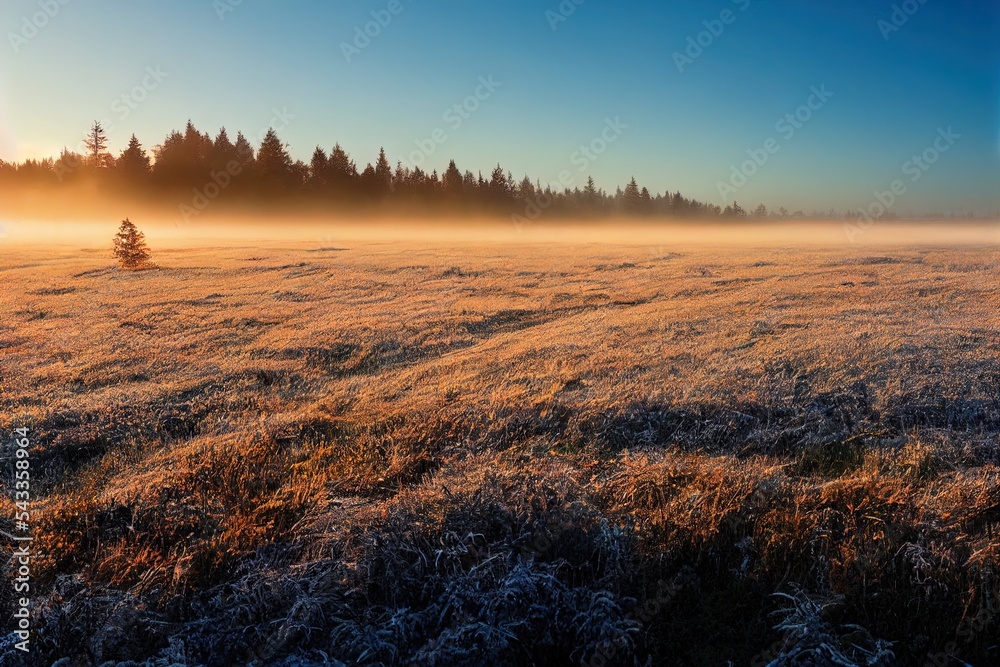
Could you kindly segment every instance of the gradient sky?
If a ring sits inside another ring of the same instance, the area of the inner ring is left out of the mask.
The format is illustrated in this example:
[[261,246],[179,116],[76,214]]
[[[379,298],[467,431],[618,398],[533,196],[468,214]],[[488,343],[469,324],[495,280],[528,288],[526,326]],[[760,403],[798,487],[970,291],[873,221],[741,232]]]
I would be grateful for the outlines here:
[[[758,0],[584,1],[554,29],[549,11],[559,12],[559,0],[400,0],[402,11],[348,63],[341,46],[391,0],[300,2],[269,0],[69,0],[30,38],[22,41],[26,21],[52,0],[5,0],[0,7],[0,160],[53,155],[65,145],[76,149],[90,121],[111,120],[110,140],[116,155],[133,131],[148,149],[189,119],[213,136],[222,125],[255,137],[272,122],[275,108],[295,115],[279,133],[295,157],[308,160],[314,147],[341,143],[363,169],[384,145],[392,162],[405,159],[439,127],[448,136],[423,166],[442,170],[453,157],[462,169],[489,171],[498,161],[520,179],[525,173],[551,183],[566,169],[581,188],[592,174],[600,186],[612,191],[633,176],[652,191],[675,190],[712,203],[723,203],[717,184],[772,136],[780,147],[734,196],[746,207],[764,204],[805,210],[867,206],[897,178],[908,183],[894,210],[901,214],[928,211],[984,211],[1000,208],[1000,7],[996,0],[909,0],[916,11],[887,38],[878,21],[891,22],[894,2],[883,0],[788,1]],[[941,127],[962,136],[915,184],[902,172],[908,160],[932,146]],[[681,72],[673,57],[727,9],[734,20]],[[491,76],[502,85],[457,129],[443,115],[476,91],[479,78]],[[787,140],[775,123],[807,101],[814,85],[834,94]],[[576,150],[600,136],[608,118],[618,118],[629,128],[582,172]],[[167,73],[132,110],[116,100],[142,84],[148,67]]]

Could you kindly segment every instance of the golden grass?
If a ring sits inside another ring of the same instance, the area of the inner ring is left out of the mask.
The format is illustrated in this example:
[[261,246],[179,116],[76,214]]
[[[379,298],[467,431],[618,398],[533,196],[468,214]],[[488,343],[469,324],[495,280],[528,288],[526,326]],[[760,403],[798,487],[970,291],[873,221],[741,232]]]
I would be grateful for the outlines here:
[[[748,664],[778,644],[780,654],[875,656],[891,642],[896,662],[915,665],[944,651],[977,664],[996,664],[1000,498],[1000,288],[1000,257],[992,247],[655,247],[592,244],[460,245],[353,241],[336,248],[294,243],[228,248],[152,249],[158,270],[131,273],[114,268],[107,252],[21,246],[0,258],[4,295],[0,312],[0,428],[31,427],[36,557],[34,568],[38,656],[88,661],[157,659],[220,665],[326,654],[347,664],[475,664],[481,655],[501,664],[627,664],[650,657],[657,664]],[[651,617],[633,613],[665,581],[683,583]],[[9,531],[14,510],[7,493],[0,522]]]

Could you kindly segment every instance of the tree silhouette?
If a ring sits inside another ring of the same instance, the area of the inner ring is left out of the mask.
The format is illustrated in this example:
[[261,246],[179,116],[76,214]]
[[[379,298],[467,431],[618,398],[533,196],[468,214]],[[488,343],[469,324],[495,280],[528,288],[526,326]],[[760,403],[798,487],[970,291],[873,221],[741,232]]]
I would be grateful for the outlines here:
[[348,191],[357,178],[357,169],[355,164],[339,144],[336,144],[332,150],[327,161],[328,175],[327,181],[334,192],[344,193]]
[[269,129],[266,134],[257,153],[256,166],[258,175],[262,180],[262,185],[282,188],[288,185],[292,180],[293,168],[293,162],[285,147],[273,129]]
[[138,182],[142,181],[148,177],[150,173],[150,160],[148,156],[135,135],[133,134],[126,149],[117,160],[116,167],[123,176],[132,181]]
[[735,200],[732,205],[727,206],[723,212],[723,217],[736,218],[746,217],[746,212]]
[[183,185],[191,180],[185,158],[184,143],[184,135],[177,131],[173,131],[164,139],[163,143],[153,148],[153,152],[155,160],[153,166],[153,174],[156,181],[162,185],[171,186]]
[[374,168],[379,190],[383,191],[388,189],[392,183],[392,170],[387,158],[384,148],[381,148]]
[[462,173],[459,170],[454,160],[451,160],[447,169],[443,177],[443,186],[446,194],[455,197],[461,196],[464,190],[464,182]]
[[634,176],[626,187],[622,195],[623,206],[626,212],[633,214],[640,212],[642,205],[642,196]]
[[498,164],[491,174],[491,178],[488,186],[494,202],[499,206],[503,206],[507,204],[513,195],[514,186],[510,181],[507,174],[499,164]]
[[639,212],[645,214],[651,213],[653,209],[653,202],[649,190],[645,187],[643,187],[640,192],[639,205]]
[[236,160],[245,168],[253,166],[255,159],[254,149],[250,143],[244,136],[242,132],[238,132],[237,138],[234,145]]
[[[695,218],[700,217],[777,217],[760,206],[749,215],[735,202],[725,208],[685,197],[679,192],[655,193],[631,180],[625,185],[610,188],[613,195],[598,187],[591,176],[583,188],[544,183],[526,176],[519,181],[498,164],[484,179],[483,171],[461,170],[453,159],[441,173],[432,168],[407,167],[400,162],[393,171],[383,148],[361,174],[347,152],[337,143],[329,154],[317,147],[308,163],[294,159],[273,128],[267,131],[257,151],[241,132],[233,142],[223,126],[214,140],[188,120],[182,131],[172,131],[152,151],[152,161],[134,134],[116,161],[108,154],[108,140],[100,123],[95,123],[88,131],[84,156],[65,150],[59,158],[0,164],[0,187],[23,184],[56,186],[76,174],[115,183],[116,187],[130,186],[143,197],[158,196],[165,199],[202,202],[219,197],[232,202],[260,203],[269,198],[279,198],[284,205],[362,205],[381,204],[465,212],[519,214],[527,207],[539,209],[552,216],[606,215],[618,212],[630,215]],[[115,167],[115,169],[79,170],[79,166]],[[805,217],[798,211],[791,215],[782,209],[784,217]]]
[[213,152],[213,143],[209,135],[199,132],[189,119],[185,128],[183,144],[184,150],[184,157],[190,171],[200,174],[206,171]]
[[114,244],[114,254],[122,268],[133,270],[146,266],[150,259],[150,253],[145,241],[145,237],[127,217],[121,224],[118,231],[113,240]]
[[88,161],[89,165],[95,168],[108,168],[113,163],[113,159],[107,149],[108,141],[105,131],[100,122],[95,121],[85,137],[84,144],[88,152]]
[[536,190],[534,185],[526,174],[517,187],[517,196],[522,200],[529,202],[535,198],[536,194]]
[[309,171],[310,184],[315,189],[321,190],[329,185],[329,160],[324,148],[317,146],[313,154],[310,162]]
[[220,130],[212,146],[210,163],[214,170],[228,170],[230,162],[239,161],[236,147],[229,138],[226,128],[224,126]]

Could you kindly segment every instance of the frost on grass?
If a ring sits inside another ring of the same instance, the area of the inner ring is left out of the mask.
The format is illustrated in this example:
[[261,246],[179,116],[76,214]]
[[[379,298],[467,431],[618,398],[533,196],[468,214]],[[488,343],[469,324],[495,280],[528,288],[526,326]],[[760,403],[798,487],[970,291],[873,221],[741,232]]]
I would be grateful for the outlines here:
[[843,601],[834,597],[823,599],[815,595],[811,596],[800,589],[793,594],[779,593],[775,594],[787,600],[787,606],[775,612],[781,619],[774,629],[782,633],[782,641],[773,648],[778,655],[767,662],[768,667],[793,667],[809,665],[827,665],[843,667],[880,667],[896,664],[891,642],[873,638],[865,628],[852,624],[836,625],[830,620],[832,610],[842,605]]
[[[5,285],[23,297],[0,314],[0,432],[31,427],[36,558],[32,564],[32,616],[37,664],[252,665],[593,665],[750,664],[760,655],[777,664],[919,664],[944,652],[970,664],[998,664],[1000,477],[1000,316],[996,258],[983,248],[889,250],[863,262],[838,248],[751,251],[689,248],[661,262],[632,247],[431,247],[357,244],[329,256],[290,247],[163,251],[165,269],[136,275],[110,268],[104,252],[56,257],[29,249],[3,269]],[[13,500],[1,494],[0,530],[12,531]],[[21,664],[8,639],[0,641],[0,664]],[[0,606],[13,611],[10,585],[0,587]],[[660,582],[684,582],[661,600]]]

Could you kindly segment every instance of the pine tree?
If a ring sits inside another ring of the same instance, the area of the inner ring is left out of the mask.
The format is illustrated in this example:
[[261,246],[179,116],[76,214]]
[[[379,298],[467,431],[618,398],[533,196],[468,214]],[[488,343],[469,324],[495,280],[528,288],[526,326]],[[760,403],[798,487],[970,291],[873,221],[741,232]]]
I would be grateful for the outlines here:
[[127,149],[123,151],[117,162],[116,166],[120,173],[130,180],[139,181],[146,178],[150,172],[150,160],[148,156],[135,135],[133,134],[130,139]]
[[75,172],[78,168],[86,163],[85,157],[64,147],[59,157],[54,164],[54,172],[59,182],[63,182],[66,178]]
[[458,169],[455,161],[451,160],[443,177],[443,186],[446,193],[452,196],[460,196],[464,189],[464,182],[462,173]]
[[392,183],[392,170],[386,155],[384,148],[380,148],[379,155],[375,167],[375,175],[379,188],[388,189]]
[[113,240],[114,244],[114,255],[118,260],[121,267],[130,270],[141,268],[147,265],[150,259],[150,253],[143,234],[127,217],[121,224],[117,233]]
[[227,170],[231,161],[238,161],[236,147],[230,140],[224,126],[220,130],[212,146],[212,155],[211,162],[214,169],[221,170]]
[[634,176],[626,187],[622,196],[623,205],[626,212],[631,213],[638,213],[642,207],[642,199],[640,191]]
[[393,178],[393,190],[395,191],[397,188],[406,183],[409,177],[409,169],[403,165],[402,161],[398,159]]
[[309,174],[310,182],[314,188],[321,189],[325,187],[328,183],[329,169],[329,160],[325,150],[317,146],[311,158],[309,169]]
[[374,167],[369,162],[359,177],[360,190],[369,195],[379,192],[380,188]]
[[292,172],[293,162],[285,147],[273,129],[269,129],[266,134],[257,153],[256,163],[258,172],[265,184],[282,187],[288,184]]
[[518,186],[517,191],[518,197],[523,200],[530,201],[534,199],[536,194],[535,187],[528,176],[526,174]]
[[106,168],[110,166],[113,160],[107,149],[108,141],[105,131],[100,122],[95,121],[84,140],[84,144],[88,152],[88,162],[91,167],[98,168]]
[[197,130],[190,119],[185,127],[184,138],[184,143],[187,154],[188,161],[193,165],[197,165],[204,162],[209,158],[212,142],[207,134],[203,134]]
[[499,164],[498,164],[491,174],[491,179],[489,185],[490,190],[494,198],[497,202],[504,203],[511,197],[513,187],[508,178],[507,174]]
[[348,155],[338,143],[331,152],[328,159],[329,177],[330,184],[336,188],[345,189],[358,177],[357,168],[355,164]]
[[309,181],[311,172],[310,166],[301,160],[295,160],[291,166],[289,171],[287,184],[292,187],[297,189],[302,187]]
[[243,168],[251,167],[254,163],[255,159],[255,153],[253,147],[241,132],[238,132],[237,138],[234,144],[235,158]]

